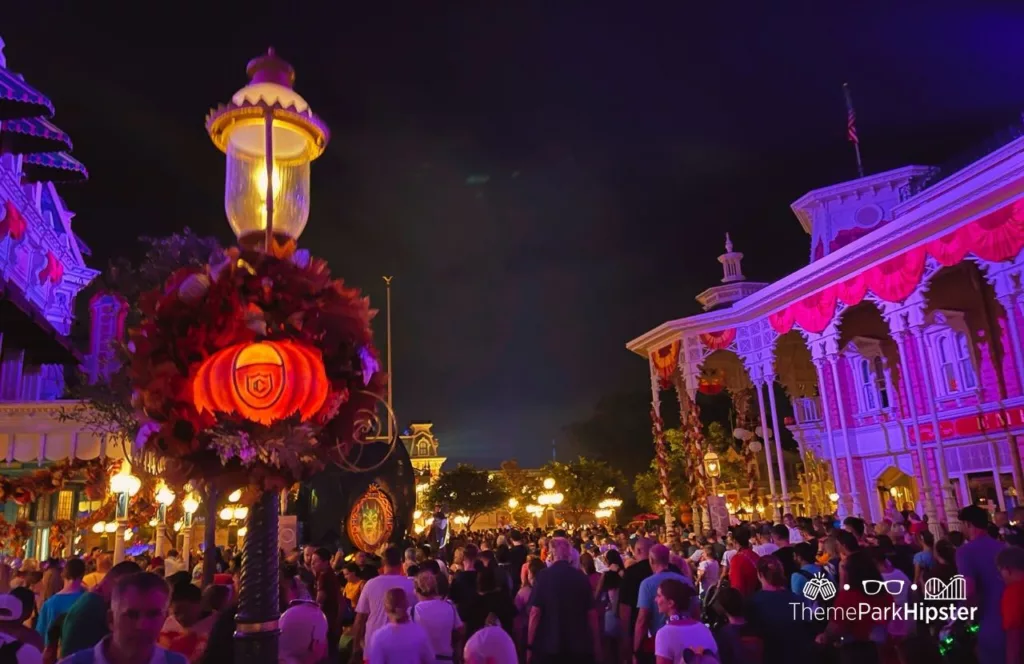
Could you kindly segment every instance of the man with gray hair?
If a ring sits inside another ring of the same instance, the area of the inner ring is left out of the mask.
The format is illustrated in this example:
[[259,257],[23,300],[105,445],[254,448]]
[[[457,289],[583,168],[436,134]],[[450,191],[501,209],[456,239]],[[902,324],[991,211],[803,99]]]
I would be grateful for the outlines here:
[[528,627],[528,661],[532,664],[573,664],[593,661],[601,656],[601,633],[598,626],[598,614],[588,578],[582,571],[571,566],[572,546],[568,539],[554,536],[549,543],[550,566],[540,571],[536,576],[532,593]]

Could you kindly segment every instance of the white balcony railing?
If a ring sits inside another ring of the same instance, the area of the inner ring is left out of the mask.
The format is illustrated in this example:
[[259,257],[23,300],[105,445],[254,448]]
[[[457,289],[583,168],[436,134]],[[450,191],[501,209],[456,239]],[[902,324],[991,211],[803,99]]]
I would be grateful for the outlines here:
[[817,397],[802,397],[793,400],[794,415],[797,424],[800,425],[810,423],[814,423],[822,421],[822,416],[820,402]]

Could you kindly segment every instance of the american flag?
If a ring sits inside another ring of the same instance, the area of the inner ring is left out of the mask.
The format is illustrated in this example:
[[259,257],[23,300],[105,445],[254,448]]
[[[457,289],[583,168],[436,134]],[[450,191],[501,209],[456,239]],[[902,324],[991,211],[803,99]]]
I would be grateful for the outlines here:
[[847,136],[849,141],[859,145],[859,141],[856,129],[856,113],[853,106],[851,97],[848,86],[844,84],[844,90],[847,108]]

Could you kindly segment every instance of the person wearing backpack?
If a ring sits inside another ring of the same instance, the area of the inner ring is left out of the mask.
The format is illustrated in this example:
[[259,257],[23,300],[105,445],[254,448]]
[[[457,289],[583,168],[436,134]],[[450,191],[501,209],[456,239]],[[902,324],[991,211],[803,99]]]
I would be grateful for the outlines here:
[[[39,648],[24,641],[5,630],[0,632],[0,664],[42,664],[42,654]],[[0,594],[0,625],[7,623],[17,623],[23,614],[23,604],[18,598],[10,594]]]
[[454,654],[458,652],[465,635],[465,627],[454,604],[447,600],[439,597],[437,576],[431,570],[423,570],[415,578],[415,591],[418,601],[413,607],[411,613],[412,622],[419,624],[426,632],[437,661],[453,661]]

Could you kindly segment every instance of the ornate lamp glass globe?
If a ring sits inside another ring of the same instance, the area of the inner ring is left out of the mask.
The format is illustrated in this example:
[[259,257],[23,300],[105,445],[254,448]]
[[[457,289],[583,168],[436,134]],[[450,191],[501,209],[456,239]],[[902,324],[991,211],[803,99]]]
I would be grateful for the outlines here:
[[108,533],[112,533],[116,532],[118,526],[116,522],[108,522],[104,524],[104,532]]
[[550,490],[554,488],[555,484],[555,480],[551,477],[544,479],[543,484],[543,488],[546,490]]
[[511,509],[515,509],[519,506],[519,501],[515,498],[513,497],[508,500],[508,507]]
[[704,456],[704,465],[707,475],[712,478],[716,478],[720,477],[720,462],[718,454],[712,451],[708,451]]
[[420,510],[415,510],[413,515],[415,520],[419,520],[422,516],[422,511]]
[[244,538],[247,534],[247,528],[246,526],[242,526],[237,529],[237,536],[241,538]]
[[228,497],[228,502],[232,503],[236,503],[240,500],[243,492],[239,489],[232,492]]
[[155,495],[155,499],[160,505],[169,506],[175,501],[175,493],[165,485],[161,485]]
[[158,525],[158,521],[155,517],[148,522],[149,527],[155,527]]
[[180,531],[182,527],[182,521],[178,521],[173,524],[173,528],[174,532],[178,532]]
[[244,506],[235,507],[233,511],[233,515],[234,519],[241,521],[246,519],[249,512],[249,508]]
[[831,502],[836,503],[838,503],[840,496],[838,493],[834,492],[829,494],[829,498]]
[[183,507],[184,511],[188,514],[194,514],[198,510],[199,504],[198,500],[191,494],[188,494],[183,501]]
[[310,199],[310,162],[321,155],[329,139],[329,132],[325,124],[314,114],[305,100],[293,90],[295,70],[270,49],[267,54],[250,61],[246,70],[251,82],[233,95],[230,103],[213,109],[207,117],[206,128],[215,145],[226,154],[225,209],[230,225],[243,246],[265,246],[268,239],[283,243],[296,240],[302,232],[308,219]]
[[126,542],[131,540],[134,536],[134,532],[130,529],[126,529],[124,533],[124,539]]
[[229,521],[232,519],[234,511],[231,507],[225,507],[219,512],[219,516],[222,520]]
[[98,534],[105,532],[105,523],[101,521],[94,523],[91,529],[93,533]]
[[127,465],[123,465],[120,471],[110,478],[110,491],[116,494],[126,493],[130,496],[134,496],[141,488],[141,480],[137,477],[131,474],[130,469]]

